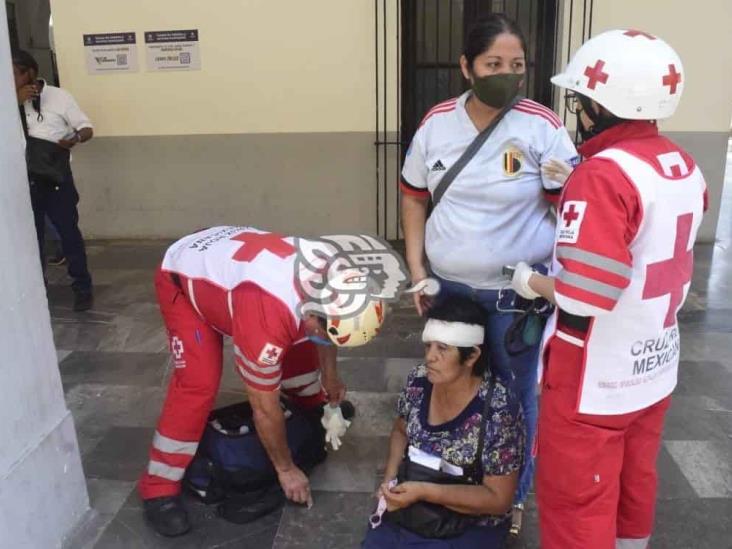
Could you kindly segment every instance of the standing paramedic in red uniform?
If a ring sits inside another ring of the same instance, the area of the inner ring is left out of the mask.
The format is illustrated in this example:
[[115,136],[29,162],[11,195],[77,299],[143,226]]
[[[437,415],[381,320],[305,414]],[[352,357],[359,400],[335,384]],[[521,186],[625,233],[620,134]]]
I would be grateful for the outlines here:
[[[356,316],[339,315],[338,306],[326,305],[326,317],[300,312],[305,297],[296,281],[298,274],[296,239],[247,227],[215,227],[184,237],[169,248],[156,275],[155,284],[159,303],[168,334],[174,369],[167,395],[153,440],[149,463],[139,483],[146,518],[157,532],[169,536],[182,535],[191,527],[180,497],[182,478],[195,453],[218,390],[222,369],[223,335],[233,338],[236,368],[244,381],[258,435],[277,472],[279,481],[287,498],[299,504],[311,501],[308,478],[294,463],[285,436],[285,419],[279,403],[281,391],[303,408],[320,406],[327,402],[340,403],[346,392],[336,370],[336,346],[354,346],[366,343],[377,334],[383,320],[383,303],[378,300],[369,300]],[[348,284],[336,276],[327,283]]]
[[584,142],[579,150],[585,159],[568,178],[560,202],[552,278],[533,273],[525,263],[518,264],[511,283],[516,291],[527,298],[542,296],[555,302],[559,310],[547,330],[538,437],[537,489],[542,549],[646,549],[653,529],[657,479],[656,464],[665,415],[676,384],[680,342],[677,315],[687,295],[693,271],[693,246],[706,204],[706,184],[691,155],[659,134],[655,121],[672,116],[678,105],[687,76],[674,49],[657,37],[637,30],[611,30],[591,39],[581,47],[563,73],[552,78],[553,83],[569,90],[571,105],[578,115]]

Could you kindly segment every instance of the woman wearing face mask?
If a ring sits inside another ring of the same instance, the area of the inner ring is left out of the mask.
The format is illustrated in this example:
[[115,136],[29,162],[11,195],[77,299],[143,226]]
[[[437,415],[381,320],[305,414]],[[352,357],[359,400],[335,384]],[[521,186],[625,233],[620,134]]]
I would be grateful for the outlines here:
[[[524,431],[520,405],[515,395],[493,372],[484,346],[485,315],[483,309],[470,298],[452,297],[431,308],[422,336],[425,347],[425,362],[412,370],[398,401],[396,418],[391,436],[384,480],[379,490],[380,503],[370,521],[371,526],[362,547],[366,549],[389,549],[423,547],[451,549],[470,548],[494,549],[503,547],[509,525],[507,514],[511,507],[523,453]],[[455,512],[459,518],[469,517],[470,524],[446,537],[446,526],[437,528],[431,514],[436,508],[439,515]]]
[[[533,471],[531,445],[537,417],[536,392],[538,345],[516,356],[509,356],[504,345],[505,335],[514,318],[514,313],[501,311],[514,308],[514,293],[509,290],[498,293],[509,284],[501,268],[527,258],[530,264],[549,263],[556,224],[550,202],[557,198],[562,185],[541,172],[552,159],[574,165],[579,158],[567,132],[556,115],[544,106],[526,99],[515,101],[526,71],[525,41],[518,26],[503,15],[494,14],[479,22],[469,34],[460,63],[463,74],[472,88],[459,97],[440,104],[428,112],[416,133],[406,157],[402,175],[402,213],[407,259],[413,283],[419,283],[431,273],[441,282],[440,300],[453,295],[469,296],[482,305],[486,316],[486,339],[491,360],[499,376],[513,385],[524,409],[528,441],[526,454],[517,492],[514,533],[518,533],[522,504],[530,487]],[[428,205],[442,179],[477,136],[502,113],[502,118],[486,141],[457,175],[427,219]],[[431,305],[425,294],[415,293],[415,304],[420,315]]]

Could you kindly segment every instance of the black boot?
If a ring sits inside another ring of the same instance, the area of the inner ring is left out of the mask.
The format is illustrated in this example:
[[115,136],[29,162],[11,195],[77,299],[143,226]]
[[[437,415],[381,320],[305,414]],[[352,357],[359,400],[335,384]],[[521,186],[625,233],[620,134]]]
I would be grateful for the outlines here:
[[93,294],[90,289],[87,291],[74,291],[73,311],[77,312],[81,312],[86,311],[92,308],[93,304]]
[[171,537],[179,536],[188,532],[191,527],[188,516],[180,496],[169,496],[143,500],[145,518],[148,521],[155,531],[164,536]]

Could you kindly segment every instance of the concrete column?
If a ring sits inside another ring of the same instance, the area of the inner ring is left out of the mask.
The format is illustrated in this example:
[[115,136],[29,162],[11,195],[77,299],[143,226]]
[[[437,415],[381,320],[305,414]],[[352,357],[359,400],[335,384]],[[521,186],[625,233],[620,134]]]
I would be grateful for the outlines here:
[[88,508],[88,499],[72,417],[65,405],[52,335],[47,301],[40,267],[24,159],[24,146],[13,80],[5,8],[3,2],[0,6],[0,171],[3,175],[0,187],[0,241],[4,255],[0,272],[0,425],[0,546],[15,549],[58,548]]

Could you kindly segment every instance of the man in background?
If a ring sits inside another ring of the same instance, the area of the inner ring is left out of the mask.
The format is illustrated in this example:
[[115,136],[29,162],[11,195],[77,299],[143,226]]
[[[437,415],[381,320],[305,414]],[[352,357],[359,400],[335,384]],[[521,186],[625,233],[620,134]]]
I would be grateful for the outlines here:
[[86,311],[93,306],[92,280],[88,269],[84,241],[78,226],[78,214],[77,207],[79,196],[75,187],[70,164],[70,150],[79,143],[84,143],[93,137],[93,129],[90,121],[69,93],[38,78],[38,63],[28,52],[18,50],[13,53],[13,67],[18,103],[26,141],[26,153],[31,191],[31,199],[42,265],[45,271],[44,241],[46,214],[59,233],[61,245],[68,262],[68,272],[71,278],[74,295],[73,311]]

